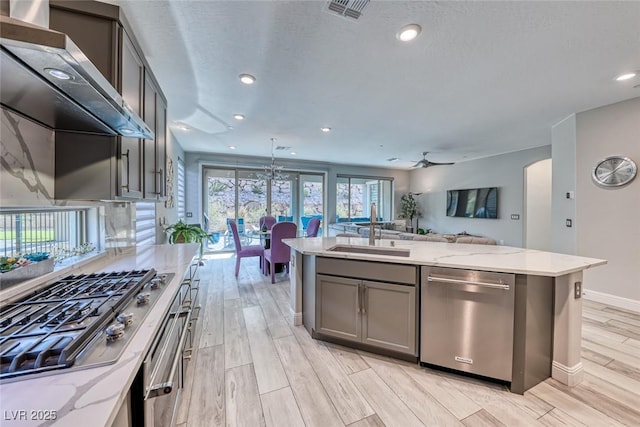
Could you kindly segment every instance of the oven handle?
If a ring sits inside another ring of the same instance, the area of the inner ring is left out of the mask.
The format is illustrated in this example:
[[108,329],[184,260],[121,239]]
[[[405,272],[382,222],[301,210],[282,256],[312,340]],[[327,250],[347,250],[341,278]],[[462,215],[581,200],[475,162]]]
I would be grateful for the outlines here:
[[[178,343],[178,347],[172,363],[170,372],[166,382],[153,384],[156,380],[158,373],[156,372],[152,375],[153,381],[151,381],[152,385],[146,389],[145,400],[159,396],[171,393],[173,389],[173,379],[182,357],[183,349],[187,334],[187,331],[190,325],[191,310],[175,313],[174,322],[172,329],[177,325],[178,319],[185,316],[187,317],[183,326]],[[164,348],[160,360],[164,358],[167,352],[167,348]]]

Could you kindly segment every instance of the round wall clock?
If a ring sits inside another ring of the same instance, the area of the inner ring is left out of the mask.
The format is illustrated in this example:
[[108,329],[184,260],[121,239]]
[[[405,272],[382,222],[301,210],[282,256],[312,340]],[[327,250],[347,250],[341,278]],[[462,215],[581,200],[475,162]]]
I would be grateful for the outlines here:
[[608,187],[615,187],[622,186],[632,181],[637,174],[637,166],[634,161],[627,157],[617,156],[611,156],[599,161],[593,169],[592,177],[595,183],[601,186]]

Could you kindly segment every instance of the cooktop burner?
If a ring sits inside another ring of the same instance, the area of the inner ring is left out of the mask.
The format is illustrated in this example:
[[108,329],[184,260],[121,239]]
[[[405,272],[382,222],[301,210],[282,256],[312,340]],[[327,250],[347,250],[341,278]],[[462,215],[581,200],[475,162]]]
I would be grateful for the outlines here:
[[[113,351],[105,347],[124,347],[121,338],[127,337],[126,328],[130,339],[134,329],[131,324],[139,323],[158,297],[170,275],[156,275],[156,271],[151,269],[119,272],[74,275],[63,278],[16,303],[10,304],[0,310],[0,379],[15,377],[25,374],[69,367],[73,366],[79,356],[89,344],[106,348],[92,349],[89,353],[107,354]],[[101,362],[100,358],[91,363]],[[114,355],[110,354],[108,358],[113,359]]]

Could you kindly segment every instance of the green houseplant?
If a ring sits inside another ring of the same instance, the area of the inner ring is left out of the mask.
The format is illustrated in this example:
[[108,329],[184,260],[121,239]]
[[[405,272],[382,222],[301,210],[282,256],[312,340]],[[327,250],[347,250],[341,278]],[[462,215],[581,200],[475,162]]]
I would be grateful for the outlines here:
[[203,241],[208,238],[207,233],[197,224],[188,224],[180,220],[178,222],[170,225],[165,228],[165,232],[169,233],[168,236],[168,240],[170,244],[181,243],[200,243],[202,247]]
[[409,219],[410,229],[413,230],[413,217],[417,215],[417,204],[414,198],[412,193],[408,193],[401,196],[401,212],[399,216],[402,219]]
[[170,225],[165,228],[165,232],[169,233],[168,240],[170,244],[183,243],[200,243],[200,265],[203,265],[202,258],[203,257],[204,243],[209,236],[201,227],[199,224],[187,224],[180,219],[178,222]]

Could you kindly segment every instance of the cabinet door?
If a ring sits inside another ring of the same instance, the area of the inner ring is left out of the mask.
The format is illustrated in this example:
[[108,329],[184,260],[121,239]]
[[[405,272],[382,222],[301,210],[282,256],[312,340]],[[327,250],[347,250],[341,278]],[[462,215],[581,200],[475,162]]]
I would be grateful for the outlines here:
[[[143,140],[144,154],[144,199],[156,199],[158,194],[158,184],[156,162],[156,157],[155,140],[148,140]],[[154,85],[150,78],[146,77],[144,87],[144,121],[155,134],[156,131],[156,90]]]
[[119,195],[123,197],[134,198],[141,198],[143,193],[142,172],[141,139],[121,137],[120,140],[120,184],[121,190]]
[[[121,74],[120,89],[123,99],[132,111],[142,116],[142,96],[144,69],[143,63],[124,29],[119,27],[122,44],[121,53]],[[120,159],[122,197],[141,198],[143,194],[142,156],[142,145],[140,139],[121,137]]]
[[362,342],[374,346],[408,354],[416,355],[416,343],[417,339],[416,332],[416,286],[410,286],[364,281],[362,312]]
[[166,134],[166,114],[167,108],[161,96],[157,93],[156,100],[156,120],[155,159],[157,175],[156,176],[156,181],[158,186],[156,190],[159,200],[165,200],[166,196]]
[[361,281],[353,279],[321,275],[316,275],[317,307],[316,331],[323,334],[352,341],[360,341],[361,332],[360,309],[360,289]]
[[121,76],[120,89],[122,97],[131,110],[135,112],[137,115],[142,116],[142,103],[144,72],[144,65],[133,44],[129,37],[122,27],[120,28],[122,45],[121,50]]

